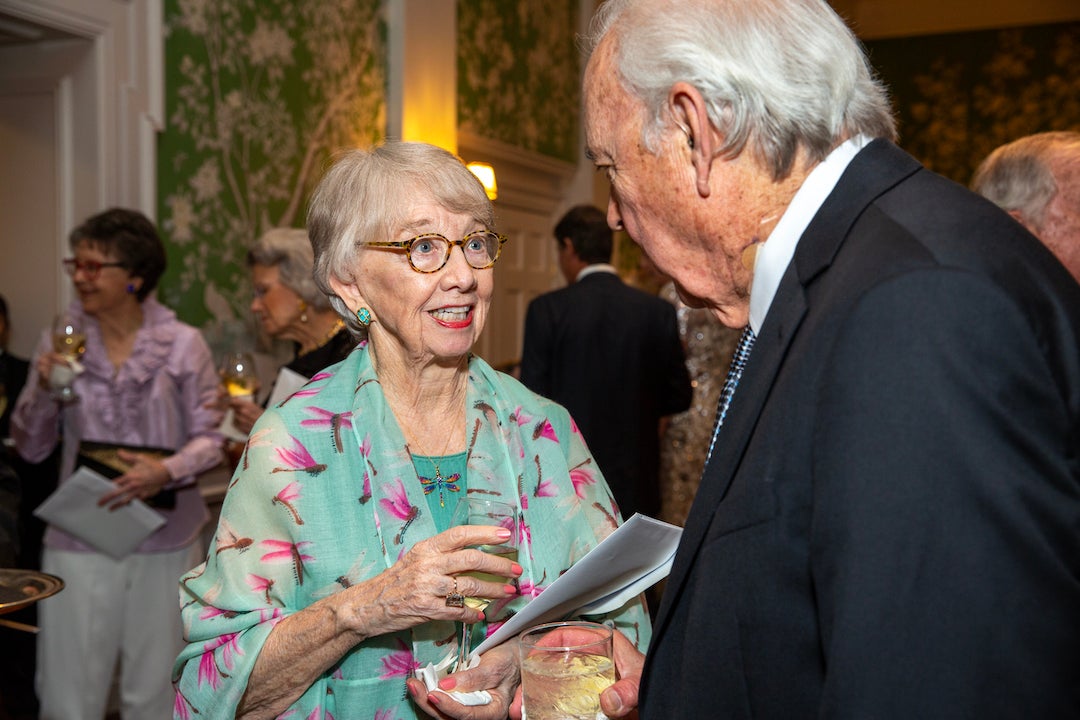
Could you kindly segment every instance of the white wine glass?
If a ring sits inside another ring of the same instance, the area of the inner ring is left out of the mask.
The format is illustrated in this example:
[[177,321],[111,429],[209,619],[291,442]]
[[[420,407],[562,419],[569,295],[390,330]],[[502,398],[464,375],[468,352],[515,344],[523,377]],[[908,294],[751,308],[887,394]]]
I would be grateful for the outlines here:
[[68,313],[59,313],[54,320],[52,328],[52,342],[54,351],[63,357],[65,364],[54,365],[50,373],[49,382],[55,398],[63,403],[68,403],[79,399],[72,386],[78,371],[78,362],[86,348],[86,335],[78,319]]
[[221,368],[221,377],[228,395],[232,398],[252,399],[257,389],[257,378],[253,356],[249,352],[236,351],[227,353],[223,360]]
[[[460,499],[453,515],[452,525],[486,525],[497,526],[510,530],[511,536],[505,543],[499,544],[471,546],[476,549],[517,562],[519,545],[518,526],[515,507],[508,503],[475,496],[467,496]],[[456,668],[461,669],[466,668],[471,650],[473,625],[463,622],[459,642],[459,648]],[[479,571],[472,571],[461,574],[487,582],[506,583],[507,577]],[[484,610],[492,600],[488,598],[467,596],[464,600],[466,606],[476,610]]]

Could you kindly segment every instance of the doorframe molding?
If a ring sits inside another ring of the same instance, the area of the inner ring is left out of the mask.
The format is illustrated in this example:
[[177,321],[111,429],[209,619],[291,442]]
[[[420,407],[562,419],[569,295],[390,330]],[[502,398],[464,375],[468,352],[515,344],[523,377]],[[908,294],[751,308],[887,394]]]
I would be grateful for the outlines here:
[[[59,137],[61,183],[70,183],[58,196],[68,204],[69,222],[77,222],[82,216],[115,204],[135,208],[152,217],[156,216],[157,133],[164,129],[163,10],[161,0],[0,0],[0,13],[93,42],[84,67],[72,71],[58,79],[58,129],[68,137]],[[93,103],[94,130],[90,137],[80,137],[79,130],[86,127],[87,103]],[[79,188],[79,177],[93,177],[93,191]]]
[[[56,220],[55,239],[60,257],[67,253],[66,234],[85,217],[112,206],[134,208],[154,219],[157,213],[157,134],[164,128],[163,3],[159,0],[0,0],[0,15],[42,30],[40,39],[27,38],[42,61],[31,67],[10,67],[0,72],[39,85],[51,85],[56,116]],[[59,307],[67,305],[74,293],[58,267]]]

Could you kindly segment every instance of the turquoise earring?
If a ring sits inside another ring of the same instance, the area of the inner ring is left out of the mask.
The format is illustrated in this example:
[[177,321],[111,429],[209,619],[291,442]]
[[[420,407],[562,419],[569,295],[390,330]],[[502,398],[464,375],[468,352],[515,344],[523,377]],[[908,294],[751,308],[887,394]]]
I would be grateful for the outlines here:
[[356,311],[356,315],[357,319],[362,326],[366,327],[370,324],[371,320],[371,314],[369,310],[365,307],[361,307]]

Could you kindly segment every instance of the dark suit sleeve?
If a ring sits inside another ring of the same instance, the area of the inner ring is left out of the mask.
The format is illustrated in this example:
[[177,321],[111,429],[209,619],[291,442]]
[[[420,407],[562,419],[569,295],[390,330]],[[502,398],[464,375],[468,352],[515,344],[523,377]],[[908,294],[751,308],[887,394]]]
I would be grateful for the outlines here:
[[1069,337],[1033,332],[1039,325],[990,282],[961,272],[937,270],[901,276],[869,292],[846,319],[821,389],[815,445],[811,558],[824,650],[825,690],[819,718],[1010,717],[1076,717],[1080,703],[1080,502],[1075,430],[1061,373],[1055,376],[1046,358]]
[[540,395],[549,397],[553,386],[552,367],[553,320],[540,303],[535,300],[529,304],[526,314],[520,370],[520,380],[526,387]]
[[670,305],[662,315],[657,337],[656,351],[661,359],[662,376],[665,382],[664,390],[660,397],[661,405],[659,409],[661,415],[669,415],[684,411],[690,407],[693,392],[686,363],[685,353],[679,333],[677,315],[674,307]]

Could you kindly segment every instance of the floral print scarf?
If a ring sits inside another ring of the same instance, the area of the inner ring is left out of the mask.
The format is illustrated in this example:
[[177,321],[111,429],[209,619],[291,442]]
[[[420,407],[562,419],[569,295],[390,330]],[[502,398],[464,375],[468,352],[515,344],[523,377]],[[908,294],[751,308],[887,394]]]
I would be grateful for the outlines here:
[[[208,560],[181,579],[181,603],[188,646],[176,662],[176,717],[232,717],[260,648],[275,624],[288,615],[380,573],[436,530],[402,432],[385,399],[364,343],[344,361],[321,373],[279,407],[266,412],[254,428],[228,492]],[[519,562],[524,568],[518,597],[488,606],[490,633],[611,532],[620,521],[609,490],[567,411],[474,357],[469,361],[466,417],[467,491],[496,497],[517,507],[522,540]],[[409,631],[373,637],[355,647],[311,686],[283,718],[376,717],[387,720],[418,717],[403,687],[415,667],[437,662],[456,650],[456,623],[430,621]],[[639,600],[610,615],[623,632],[644,647],[648,640],[649,621]]]

